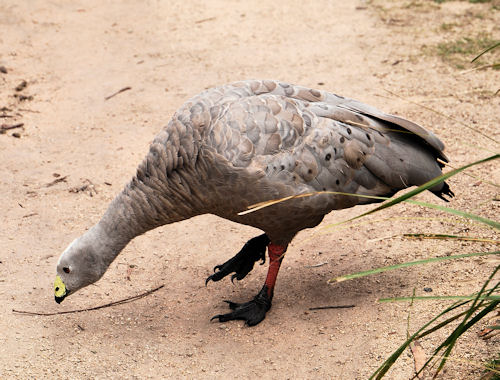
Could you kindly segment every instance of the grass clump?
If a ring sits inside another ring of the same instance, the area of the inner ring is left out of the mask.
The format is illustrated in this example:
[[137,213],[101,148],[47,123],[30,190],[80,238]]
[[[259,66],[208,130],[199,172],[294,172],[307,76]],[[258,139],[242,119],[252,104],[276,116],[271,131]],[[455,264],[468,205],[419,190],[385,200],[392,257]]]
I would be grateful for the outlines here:
[[458,26],[460,26],[456,23],[442,23],[440,26],[440,30],[446,32],[452,31],[453,30]]
[[459,69],[464,69],[471,59],[476,53],[500,42],[500,40],[493,39],[488,35],[483,33],[477,35],[474,37],[462,37],[453,41],[441,42],[435,48],[435,53],[444,61],[454,66]]
[[486,369],[486,373],[479,379],[482,380],[500,380],[500,353],[499,353],[496,358],[492,360],[485,364]]
[[[412,335],[390,356],[382,364],[372,375],[370,379],[382,379],[396,361],[412,343],[441,329],[452,327],[452,331],[434,350],[432,354],[419,369],[416,369],[415,377],[419,376],[425,369],[435,368],[434,378],[441,372],[460,338],[480,321],[490,313],[500,309],[500,281],[494,279],[500,271],[500,265],[496,265],[489,277],[484,282],[479,292],[467,295],[437,296],[416,296],[384,299],[379,299],[379,302],[385,302],[408,301],[438,299],[445,300],[456,300],[456,302],[439,313],[425,324]],[[402,196],[392,199],[378,207],[351,220],[358,218],[394,205],[403,201],[438,209],[473,220],[483,223],[490,228],[500,231],[500,223],[480,216],[454,209],[415,201],[409,198],[462,171],[472,166],[500,159],[500,153],[464,166],[447,173],[417,188]],[[500,255],[500,250],[487,252],[482,252],[444,257],[429,258],[424,260],[409,262],[352,274],[330,280],[330,282],[347,280],[405,267],[430,263],[445,260],[462,258],[483,255]],[[488,371],[482,379],[486,380],[499,379],[499,358],[495,357],[483,367]],[[416,234],[425,236],[443,238],[460,238],[454,235]],[[488,328],[495,330],[500,329],[500,325],[496,322]],[[491,242],[497,245],[500,241],[495,240]],[[490,48],[486,52],[494,48]]]

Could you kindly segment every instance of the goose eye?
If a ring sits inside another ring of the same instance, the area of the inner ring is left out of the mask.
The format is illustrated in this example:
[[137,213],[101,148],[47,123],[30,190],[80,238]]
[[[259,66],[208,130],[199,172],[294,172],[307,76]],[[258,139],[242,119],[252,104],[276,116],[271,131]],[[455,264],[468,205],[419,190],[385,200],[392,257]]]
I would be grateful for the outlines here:
[[66,273],[70,273],[70,269],[67,267],[63,267],[63,271]]

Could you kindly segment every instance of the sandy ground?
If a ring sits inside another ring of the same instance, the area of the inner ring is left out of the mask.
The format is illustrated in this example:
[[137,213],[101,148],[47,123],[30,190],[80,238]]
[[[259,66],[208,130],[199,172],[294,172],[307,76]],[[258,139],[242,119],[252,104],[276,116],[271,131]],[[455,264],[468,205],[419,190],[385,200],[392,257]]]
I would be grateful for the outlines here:
[[[239,322],[221,324],[210,322],[210,316],[225,311],[224,299],[247,300],[261,287],[266,268],[258,266],[245,280],[233,286],[228,279],[205,287],[203,282],[214,266],[225,261],[258,231],[208,215],[156,229],[134,240],[120,255],[100,282],[75,294],[59,306],[54,303],[52,285],[57,258],[66,246],[99,219],[107,205],[133,174],[156,133],[187,98],[213,85],[248,78],[271,78],[329,90],[413,119],[437,133],[446,143],[453,167],[484,157],[499,146],[465,126],[409,102],[413,101],[447,114],[498,140],[500,97],[492,95],[500,86],[499,71],[486,70],[463,73],[421,48],[455,38],[460,31],[499,34],[500,16],[489,4],[415,2],[303,1],[106,1],[0,1],[0,65],[8,71],[0,76],[0,124],[25,124],[0,136],[0,299],[0,378],[256,378],[274,379],[301,378],[365,379],[407,336],[449,303],[444,302],[376,303],[379,297],[425,295],[424,288],[432,288],[434,295],[468,294],[477,291],[498,260],[478,258],[408,269],[331,285],[325,283],[331,277],[380,266],[428,257],[491,250],[495,247],[486,243],[438,241],[407,241],[396,235],[411,232],[449,233],[494,238],[492,230],[440,213],[405,204],[346,227],[324,230],[325,226],[359,214],[373,205],[331,213],[318,228],[302,232],[290,247],[279,278],[272,309],[262,324],[250,329]],[[469,171],[483,180],[462,175],[449,181],[456,195],[450,206],[498,219],[498,189],[484,180],[500,182],[499,164],[494,162]],[[474,328],[457,347],[442,379],[475,379],[482,370],[476,366],[498,352],[499,337],[484,341],[476,335],[485,322]],[[131,303],[97,311],[48,317],[16,315],[12,310],[59,311],[94,306],[136,294],[162,284],[166,287],[150,296]],[[412,355],[405,352],[387,378],[408,380],[414,371]],[[443,334],[421,340],[428,355]],[[355,308],[311,311],[310,307],[352,304]],[[132,88],[106,101],[105,98],[126,86]],[[422,194],[419,199],[440,203],[430,194]],[[439,27],[444,23],[454,24],[451,30]],[[26,88],[14,90],[24,80]]]

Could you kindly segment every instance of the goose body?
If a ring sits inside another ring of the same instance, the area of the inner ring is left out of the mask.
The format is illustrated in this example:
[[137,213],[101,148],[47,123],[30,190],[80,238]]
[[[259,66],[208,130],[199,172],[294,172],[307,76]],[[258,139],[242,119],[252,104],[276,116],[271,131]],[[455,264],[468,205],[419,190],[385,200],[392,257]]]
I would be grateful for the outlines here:
[[[232,304],[233,312],[217,316],[219,320],[244,319],[249,325],[260,322],[270,307],[276,275],[287,245],[300,230],[316,226],[329,211],[376,201],[369,198],[324,193],[283,202],[245,215],[237,215],[249,206],[261,202],[300,194],[325,191],[378,196],[389,196],[409,186],[420,185],[441,174],[441,161],[448,161],[443,153],[444,145],[434,134],[405,119],[384,113],[371,106],[327,92],[275,81],[254,81],[239,82],[207,90],[189,100],[173,116],[168,124],[154,140],[146,157],[137,170],[137,174],[109,206],[102,219],[84,235],[73,242],[61,255],[57,267],[56,298],[59,302],[69,293],[98,280],[116,256],[132,238],[156,227],[206,213],[211,213],[227,219],[261,229],[265,234],[249,241],[235,258],[218,267],[218,271],[207,280],[218,280],[234,271],[237,279],[242,279],[268,246],[271,267],[264,288],[255,299],[245,304]],[[440,197],[454,195],[445,182],[430,190]]]

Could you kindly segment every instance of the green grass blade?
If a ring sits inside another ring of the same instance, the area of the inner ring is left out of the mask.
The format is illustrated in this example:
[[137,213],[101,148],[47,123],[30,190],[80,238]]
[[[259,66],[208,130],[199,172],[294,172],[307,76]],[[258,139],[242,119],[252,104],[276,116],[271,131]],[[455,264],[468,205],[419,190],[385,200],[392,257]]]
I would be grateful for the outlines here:
[[500,254],[500,251],[495,251],[491,252],[479,252],[457,255],[438,257],[431,258],[398,264],[373,269],[343,276],[341,276],[328,280],[328,283],[335,282],[339,282],[352,279],[366,276],[391,270],[398,269],[411,266],[424,264],[448,260],[479,256],[494,255]]
[[[452,333],[435,351],[433,356],[437,356],[440,350],[446,347],[445,352],[437,370],[436,371],[436,375],[441,371],[458,338],[474,324],[490,311],[494,309],[500,302],[500,301],[493,301],[472,319],[468,322],[467,322],[477,308],[481,306],[485,301],[480,299],[483,293],[485,292],[488,285],[495,275],[500,269],[500,265],[498,265],[485,282],[476,297],[463,320]],[[497,283],[493,288],[488,291],[486,295],[489,296],[497,289],[500,283]],[[484,310],[488,310],[486,314]]]
[[496,244],[500,244],[500,240],[495,240],[483,238],[476,237],[464,236],[445,234],[423,233],[408,233],[400,236],[411,239],[427,239],[450,240],[456,240],[469,241],[487,243]]
[[500,303],[500,301],[494,301],[485,307],[477,314],[466,324],[462,328],[461,324],[457,330],[443,343],[448,343],[448,346],[444,354],[440,364],[436,372],[436,375],[441,371],[445,364],[458,338],[463,334],[476,323],[497,307]]
[[389,202],[385,203],[378,207],[360,215],[348,220],[349,221],[357,219],[392,206],[396,204],[406,200],[420,193],[429,189],[451,177],[468,168],[483,163],[500,158],[500,154],[496,154],[480,160],[479,160],[456,169],[435,178],[403,195],[396,198],[390,200]]
[[[468,309],[463,312],[458,314],[453,317],[418,335],[415,339],[418,339],[427,335],[441,328],[462,316],[471,312],[473,313],[477,311],[480,307],[476,306]],[[444,365],[449,356],[451,350],[444,354],[439,357],[437,353],[444,347],[444,343],[443,343],[426,362],[422,367],[422,369],[415,374],[417,375],[423,371],[431,362],[435,358],[441,357],[442,359],[441,363],[444,367]],[[472,322],[467,327],[468,330],[471,327],[487,314],[496,308],[498,301],[493,301],[485,306],[479,314],[478,313],[479,318],[469,321]],[[434,376],[434,379],[442,368],[441,364]],[[448,342],[453,334],[452,333],[447,339]],[[456,339],[451,341],[453,344],[459,336],[457,336]]]
[[[383,303],[384,302],[398,302],[402,301],[425,300],[475,300],[477,296],[455,295],[453,296],[421,296],[401,297],[381,298],[376,301]],[[493,295],[489,296],[482,296],[478,299],[482,300],[500,301],[500,296]]]
[[[487,286],[500,267],[499,265],[484,284],[481,290],[476,297],[470,296],[468,300],[457,303],[448,308],[423,326],[396,350],[375,372],[370,378],[381,379],[409,345],[416,337],[429,334],[463,316],[463,320],[460,324],[446,340],[436,349],[435,354],[424,364],[425,369],[443,348],[445,352],[437,370],[436,375],[441,371],[458,338],[466,331],[489,312],[497,307],[500,302],[496,296],[490,297],[492,293],[498,286],[498,284],[490,291],[485,296],[484,293]],[[354,220],[394,205],[402,201],[406,201],[411,197],[434,186],[439,183],[471,166],[500,158],[499,154],[494,155],[454,170],[439,177],[415,189],[400,197],[393,199],[386,203],[368,212],[351,219],[347,221]],[[498,229],[500,228],[500,224],[494,221],[461,211],[416,201],[410,202],[423,206],[437,209],[484,223]],[[461,306],[471,302],[472,300],[472,305],[465,311],[442,322],[436,326],[426,330],[429,326],[442,316]],[[346,276],[340,278],[342,279],[355,278],[392,269],[397,269],[392,266]],[[471,319],[471,315],[480,309],[482,310],[475,317]],[[400,266],[416,265],[417,264],[404,263]],[[500,252],[490,252],[489,254],[497,254]],[[411,297],[412,301],[417,297]],[[485,253],[477,253],[480,255]]]
[[500,46],[500,42],[497,42],[497,43],[491,46],[484,50],[478,55],[473,59],[472,58],[471,63],[475,62],[478,59],[483,55],[488,52]]
[[387,372],[394,363],[409,345],[420,333],[442,316],[462,306],[471,301],[467,301],[463,302],[460,302],[450,306],[440,313],[435,317],[428,322],[423,326],[416,332],[405,341],[393,354],[371,375],[369,379],[381,379]]
[[406,200],[406,202],[425,207],[435,209],[452,214],[466,218],[475,220],[488,225],[496,229],[500,229],[500,223],[487,218],[482,217],[474,214],[451,208],[439,205],[414,200]]
[[458,168],[435,178],[399,197],[391,199],[387,202],[373,209],[354,217],[331,225],[334,226],[350,222],[382,210],[404,201],[418,204],[422,206],[439,209],[451,213],[476,220],[486,224],[493,225],[497,228],[500,228],[500,224],[485,218],[480,217],[476,215],[445,207],[416,201],[408,199],[422,192],[427,190],[453,176],[470,167],[500,158],[500,154],[493,155]]
[[[436,326],[427,330],[428,327],[442,316],[454,310],[471,302],[471,300],[464,301],[455,303],[441,312],[435,317],[425,324],[399,347],[371,376],[370,379],[381,379],[409,345],[414,340],[429,334],[459,318],[465,315],[464,320],[455,330],[435,351],[433,355],[427,361],[419,372],[426,368],[444,347],[448,346],[447,353],[443,354],[444,358],[440,364],[436,374],[441,370],[457,338],[475,323],[497,307],[500,301],[488,301],[480,300],[478,303],[478,299],[485,291],[487,286],[499,269],[499,265],[489,277],[487,281],[482,286],[481,290],[474,299],[472,306],[468,309],[442,322]],[[489,296],[498,289],[500,283],[497,283],[494,287],[488,290],[486,296]],[[466,322],[472,314],[481,308],[483,307],[482,311],[466,324]],[[486,301],[486,306],[482,305]]]
[[[419,339],[436,331],[440,329],[459,318],[466,314],[469,310],[466,310],[462,312],[457,314],[450,318],[449,318],[430,329],[427,330],[418,335],[415,339]],[[467,301],[463,303],[465,304],[470,302],[471,301]]]

